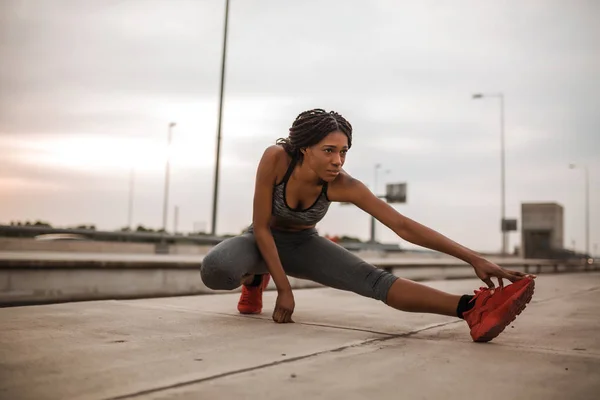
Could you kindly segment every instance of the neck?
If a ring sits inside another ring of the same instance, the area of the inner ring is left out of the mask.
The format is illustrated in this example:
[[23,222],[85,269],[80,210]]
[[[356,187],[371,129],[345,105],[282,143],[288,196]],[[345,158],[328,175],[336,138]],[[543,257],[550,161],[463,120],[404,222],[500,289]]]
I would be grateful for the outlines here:
[[292,175],[294,179],[302,183],[310,185],[321,185],[323,181],[308,165],[305,161],[301,165],[298,161],[297,168]]

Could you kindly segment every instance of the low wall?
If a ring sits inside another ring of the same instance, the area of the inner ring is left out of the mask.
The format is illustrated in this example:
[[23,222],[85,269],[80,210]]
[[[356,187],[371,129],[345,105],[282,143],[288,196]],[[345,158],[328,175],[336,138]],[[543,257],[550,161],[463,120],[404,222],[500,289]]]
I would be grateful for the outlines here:
[[[72,301],[141,298],[224,293],[208,289],[201,281],[199,271],[201,257],[171,257],[179,261],[168,260],[169,256],[164,256],[152,261],[125,261],[106,258],[98,261],[77,257],[67,260],[56,259],[52,260],[0,259],[0,306],[8,306],[51,303]],[[397,275],[414,281],[468,278],[474,278],[473,269],[468,265],[454,260],[407,260],[373,259],[368,261]],[[528,264],[518,264],[523,261],[512,260],[505,265],[513,269],[539,274],[544,273],[585,272],[600,269],[598,264],[586,265],[579,263],[559,263],[549,260],[536,260]],[[319,287],[320,285],[313,282],[289,277],[293,289]],[[274,284],[271,280],[269,288],[274,289]]]

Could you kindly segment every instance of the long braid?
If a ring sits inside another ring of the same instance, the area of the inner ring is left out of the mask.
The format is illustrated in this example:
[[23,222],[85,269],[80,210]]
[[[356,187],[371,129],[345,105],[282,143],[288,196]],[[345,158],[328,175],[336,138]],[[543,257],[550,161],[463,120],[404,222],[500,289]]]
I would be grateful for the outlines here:
[[322,109],[315,109],[301,112],[295,120],[289,130],[289,137],[278,139],[276,143],[283,146],[287,153],[298,158],[302,161],[303,155],[299,149],[314,145],[318,143],[330,133],[336,131],[341,131],[347,136],[349,149],[351,147],[352,137],[352,126],[343,116],[334,111],[328,112]]

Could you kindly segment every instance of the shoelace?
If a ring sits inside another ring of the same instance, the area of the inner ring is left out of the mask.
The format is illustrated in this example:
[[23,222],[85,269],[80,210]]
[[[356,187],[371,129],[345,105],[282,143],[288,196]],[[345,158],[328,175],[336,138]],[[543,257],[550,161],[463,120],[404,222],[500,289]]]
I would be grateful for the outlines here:
[[483,293],[490,290],[490,288],[486,287],[480,287],[479,290],[474,290],[474,293],[475,295],[473,299],[477,298],[479,296]]
[[[475,295],[473,299],[473,300],[483,293],[484,293],[491,290],[489,287],[480,287],[479,290],[474,290]],[[496,287],[498,288],[494,288],[494,292],[491,293],[491,295],[494,295],[496,292],[501,290],[502,288],[500,287]]]

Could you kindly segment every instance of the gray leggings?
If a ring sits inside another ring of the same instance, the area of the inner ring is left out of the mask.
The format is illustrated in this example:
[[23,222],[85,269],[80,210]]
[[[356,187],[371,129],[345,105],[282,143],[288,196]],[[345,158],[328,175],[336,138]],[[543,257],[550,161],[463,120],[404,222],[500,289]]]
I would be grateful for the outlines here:
[[[368,263],[339,245],[334,243],[328,239],[318,235],[317,230],[313,228],[298,232],[289,232],[271,229],[284,271],[287,275],[297,278],[310,280],[329,287],[349,291],[385,302],[389,289],[398,277]],[[268,271],[255,241],[252,226],[241,235],[224,240],[210,250],[203,260],[201,266],[201,279],[207,287],[216,290],[232,290],[240,287],[242,278],[246,275],[266,274]]]

